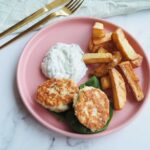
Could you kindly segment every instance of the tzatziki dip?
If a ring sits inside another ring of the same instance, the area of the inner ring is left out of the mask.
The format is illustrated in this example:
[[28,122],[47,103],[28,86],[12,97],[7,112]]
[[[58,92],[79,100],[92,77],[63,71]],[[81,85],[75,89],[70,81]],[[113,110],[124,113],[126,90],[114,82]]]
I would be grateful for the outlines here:
[[86,65],[85,64],[82,59],[83,57],[84,52],[82,50],[79,45],[75,44],[69,44],[61,43],[57,43],[57,44],[52,46],[45,56],[41,64],[41,68],[44,75],[49,78],[58,78],[71,79],[75,81],[76,83],[80,81],[86,73],[87,69]]

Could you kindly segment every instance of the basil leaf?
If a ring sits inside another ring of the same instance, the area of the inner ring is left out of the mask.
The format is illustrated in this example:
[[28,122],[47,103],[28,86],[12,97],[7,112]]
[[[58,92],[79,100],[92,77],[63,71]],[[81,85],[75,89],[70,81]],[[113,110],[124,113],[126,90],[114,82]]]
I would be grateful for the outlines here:
[[88,81],[83,84],[81,84],[79,88],[81,89],[85,87],[86,86],[90,86],[101,89],[101,86],[99,81],[97,77],[96,76],[92,76],[94,77],[91,77]]
[[110,104],[109,118],[105,126],[101,129],[97,131],[93,132],[89,129],[84,126],[79,122],[77,118],[74,114],[74,109],[71,110],[67,112],[66,117],[66,119],[69,125],[72,130],[78,133],[86,134],[90,134],[102,132],[102,131],[106,130],[112,118],[113,114],[113,109],[111,105]]
[[66,118],[65,119],[66,115],[67,112],[61,112],[59,113],[50,111],[50,113],[52,113],[59,121],[64,122],[65,122]]
[[[102,131],[106,130],[112,118],[113,114],[113,109],[111,103],[110,105],[109,118],[105,126],[101,129],[95,132],[93,132],[89,129],[87,128],[79,122],[77,118],[74,113],[74,109],[72,107],[72,110],[68,111],[66,115],[66,119],[72,130],[78,133],[86,134],[90,134],[102,132]],[[101,86],[97,77],[95,76],[93,76],[93,77],[88,80],[88,81],[83,84],[80,85],[80,89],[84,88],[86,86],[90,86],[101,89]]]

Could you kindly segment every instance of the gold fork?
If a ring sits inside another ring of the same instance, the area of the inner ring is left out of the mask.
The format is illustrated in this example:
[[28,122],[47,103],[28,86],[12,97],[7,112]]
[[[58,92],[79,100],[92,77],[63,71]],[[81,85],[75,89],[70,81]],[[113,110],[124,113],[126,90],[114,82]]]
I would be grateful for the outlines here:
[[18,35],[4,44],[0,46],[0,50],[1,49],[14,41],[28,33],[33,30],[36,29],[42,25],[46,23],[51,19],[56,18],[54,17],[64,16],[68,16],[72,14],[78,10],[78,9],[82,4],[84,0],[72,0],[61,9],[55,12],[48,15],[48,16],[41,20],[37,23],[30,27],[26,30],[22,32]]

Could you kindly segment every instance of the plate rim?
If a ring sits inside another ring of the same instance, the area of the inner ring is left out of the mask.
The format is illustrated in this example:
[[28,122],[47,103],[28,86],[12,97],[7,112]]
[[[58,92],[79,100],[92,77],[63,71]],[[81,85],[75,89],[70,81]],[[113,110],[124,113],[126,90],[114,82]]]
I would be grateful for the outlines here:
[[49,124],[42,119],[33,111],[31,107],[29,107],[26,101],[25,99],[24,101],[24,95],[22,90],[21,89],[21,85],[19,84],[20,80],[19,77],[21,65],[21,62],[23,58],[25,52],[28,48],[32,42],[37,37],[43,32],[49,28],[51,28],[56,25],[67,21],[76,20],[91,20],[100,21],[111,25],[112,26],[118,27],[122,28],[125,32],[127,34],[133,39],[142,51],[143,55],[144,53],[145,60],[147,64],[148,68],[148,74],[150,77],[150,69],[149,60],[144,50],[137,40],[129,33],[122,27],[111,22],[100,18],[94,17],[69,17],[64,19],[58,20],[55,22],[51,23],[36,33],[27,43],[23,49],[23,50],[19,59],[17,68],[16,79],[17,83],[18,91],[21,97],[22,102],[33,117],[44,126],[51,130],[63,135],[75,138],[84,139],[94,138],[110,134],[111,133],[115,132],[128,125],[132,120],[136,118],[138,114],[142,111],[145,105],[148,101],[148,97],[150,96],[150,80],[149,82],[148,91],[142,104],[137,112],[125,122],[122,124],[108,131],[106,130],[103,132],[102,132],[95,134],[86,134],[72,133],[55,127],[50,124]]

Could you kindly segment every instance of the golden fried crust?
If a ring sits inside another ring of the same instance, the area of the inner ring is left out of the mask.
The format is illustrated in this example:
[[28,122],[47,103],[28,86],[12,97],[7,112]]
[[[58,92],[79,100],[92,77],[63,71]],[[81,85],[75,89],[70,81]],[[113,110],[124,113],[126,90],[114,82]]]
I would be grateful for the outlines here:
[[75,114],[81,124],[82,124],[88,128],[92,130],[90,131],[96,131],[104,127],[107,122],[109,118],[109,101],[105,93],[98,89],[91,87],[85,87],[84,89],[80,90],[79,95],[77,100],[74,104]]
[[49,79],[37,88],[36,99],[36,101],[44,107],[53,111],[58,112],[62,112],[68,109],[70,107],[68,106],[71,102],[72,103],[74,95],[79,91],[78,87],[72,80],[64,79]]

